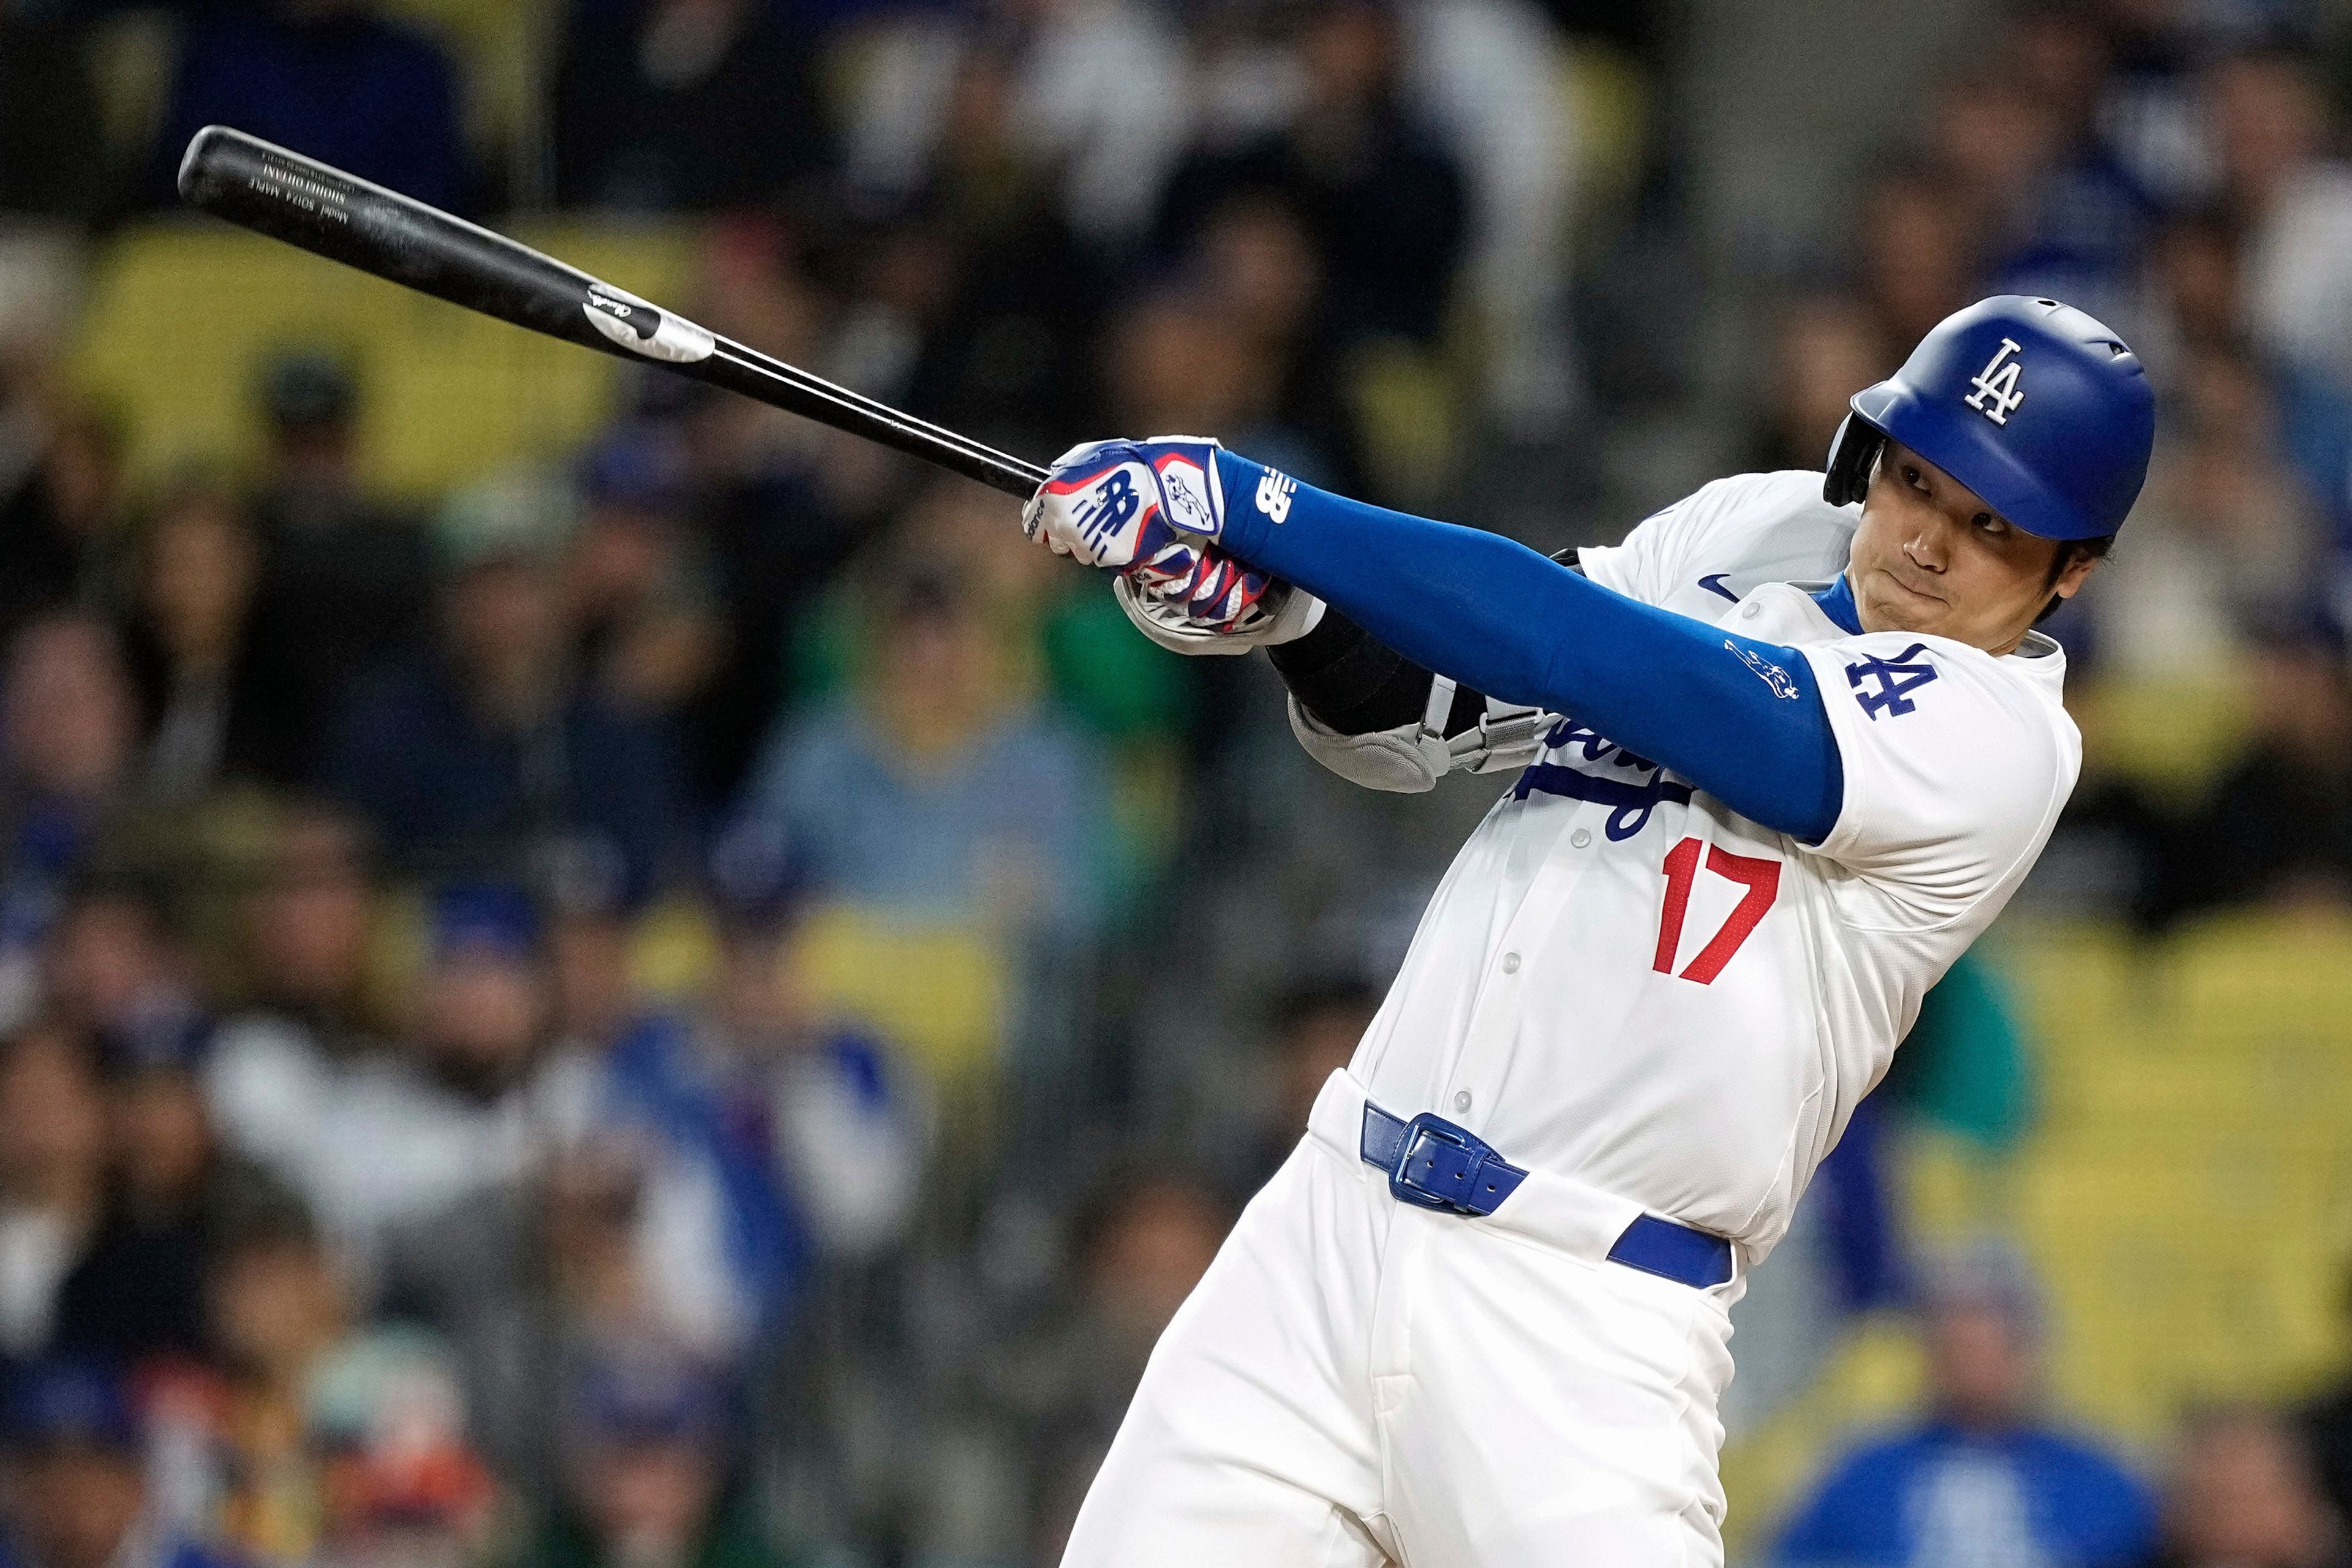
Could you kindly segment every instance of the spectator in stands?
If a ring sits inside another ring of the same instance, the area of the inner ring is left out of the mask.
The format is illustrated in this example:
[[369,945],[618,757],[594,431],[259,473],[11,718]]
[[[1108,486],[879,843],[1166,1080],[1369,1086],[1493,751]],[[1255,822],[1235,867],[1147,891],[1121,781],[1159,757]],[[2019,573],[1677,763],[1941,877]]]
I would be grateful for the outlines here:
[[703,564],[697,554],[687,515],[689,498],[684,441],[673,432],[648,424],[614,430],[591,449],[581,468],[584,513],[566,563],[568,611],[583,673],[621,712],[678,717],[705,691],[719,656],[721,640]]
[[[641,384],[636,411],[645,423],[675,431],[683,445],[692,532],[704,554],[727,638],[713,679],[693,718],[698,779],[706,800],[732,800],[768,727],[787,698],[786,675],[808,611],[828,588],[892,492],[882,448],[745,400],[656,375]],[[794,233],[781,224],[739,218],[713,225],[702,247],[694,309],[708,324],[793,363],[832,363],[838,346]],[[845,380],[877,395],[904,395],[904,391],[845,372]],[[877,331],[895,342],[902,326],[884,323]]]
[[[1255,403],[1249,416],[1262,429],[1229,438],[1237,449],[1257,450],[1244,442],[1287,440],[1298,450],[1288,471],[1308,476],[1318,462],[1331,478],[1308,481],[1343,488],[1360,468],[1348,411],[1329,373],[1334,352],[1325,338],[1321,273],[1313,237],[1299,211],[1273,194],[1244,195],[1221,203],[1203,217],[1184,268],[1229,336],[1246,344],[1256,384],[1248,392]],[[1527,352],[1538,356],[1558,346],[1537,343]]]
[[468,196],[456,74],[440,48],[422,34],[383,18],[370,0],[178,0],[180,38],[168,103],[157,129],[148,188],[149,200],[162,207],[176,204],[175,175],[184,147],[197,130],[213,123],[229,124],[445,209],[463,208]]
[[[546,899],[555,1011],[549,1134],[568,1149],[593,1146],[625,1164],[634,1193],[634,1254],[646,1283],[646,1315],[670,1336],[722,1360],[745,1351],[780,1321],[800,1260],[801,1233],[768,1147],[735,1113],[730,1083],[702,1049],[695,1025],[672,1008],[653,1005],[631,984],[631,941],[635,896],[609,858],[580,853],[551,878]],[[866,1174],[827,1171],[853,1193],[866,1184]],[[848,1124],[834,1123],[825,1131],[837,1140]]]
[[0,1042],[0,1370],[12,1361],[37,1357],[47,1348],[55,1330],[58,1291],[98,1225],[104,1203],[105,1113],[91,1053],[84,1040],[51,1024],[24,1026]]
[[1783,1527],[1773,1552],[1784,1568],[1900,1568],[1954,1561],[1955,1552],[1989,1562],[2034,1562],[2063,1568],[2121,1568],[2142,1562],[2155,1542],[2155,1501],[2141,1483],[2105,1453],[2048,1427],[2037,1415],[2039,1308],[2021,1262],[2004,1251],[1984,1249],[1950,1260],[1929,1275],[1921,1303],[1933,1405],[1924,1423],[1908,1432],[1864,1445],[1841,1458]]
[[2001,28],[1995,62],[1956,81],[1937,96],[1930,116],[1929,142],[1970,232],[1984,252],[1984,292],[2053,294],[2109,321],[2130,310],[2140,250],[2158,207],[2108,146],[2097,112],[2109,47],[2105,30],[2088,12],[2046,6],[2026,10]]
[[2101,659],[2119,674],[2178,678],[2224,668],[2242,647],[2241,627],[2270,605],[2293,603],[2324,575],[2322,531],[2310,500],[2280,447],[2277,405],[2258,368],[2240,352],[2218,348],[2190,355],[2179,368],[2177,405],[2133,521],[2132,547],[2114,561],[2116,594],[2083,612]]
[[554,70],[552,105],[556,190],[561,204],[637,212],[770,206],[801,193],[826,164],[828,134],[811,67],[816,49],[799,29],[797,10],[768,0],[572,0]]
[[355,1340],[350,1289],[302,1204],[280,1193],[257,1191],[222,1224],[208,1259],[205,1296],[208,1334],[226,1380],[219,1402],[216,1463],[224,1489],[220,1523],[223,1539],[249,1560],[270,1565],[302,1563],[316,1547],[326,1502],[319,1458],[310,1447],[307,1412],[313,1379]]
[[1895,345],[1916,342],[1930,327],[1973,298],[1979,267],[1978,237],[1969,233],[1964,212],[1930,165],[1898,163],[1882,170],[1866,186],[1859,205],[1860,226],[1856,239],[1861,285],[1883,341]]
[[108,1202],[92,1241],[62,1285],[58,1302],[57,1336],[59,1348],[131,1368],[156,1357],[192,1362],[208,1353],[204,1285],[209,1248],[222,1220],[271,1194],[286,1197],[260,1170],[222,1153],[213,1134],[198,1073],[207,1032],[197,1026],[120,1031],[108,1037],[103,1052],[109,1158]]
[[[719,1361],[740,1356],[774,1322],[795,1260],[796,1240],[763,1154],[734,1136],[684,1030],[667,1016],[645,1015],[625,992],[608,1036],[576,1032],[555,1047],[519,1099],[530,1160],[393,1218],[382,1249],[381,1292],[392,1308],[438,1327],[457,1348],[483,1447],[514,1475],[539,1481],[550,1475],[543,1372],[553,1358],[599,1333],[651,1331]],[[459,1016],[474,1019],[509,1009],[456,997]],[[577,909],[556,916],[559,924],[583,919]]]
[[973,604],[945,579],[899,567],[880,584],[871,672],[863,693],[780,726],[746,790],[745,814],[809,850],[812,895],[910,918],[969,922],[1014,938],[1083,939],[1098,921],[1101,854],[1094,817],[1081,803],[1103,798],[1104,784],[1091,752],[1057,719],[1017,700],[1000,679],[996,651]]
[[2242,237],[2236,218],[2225,209],[2208,207],[2176,215],[2156,232],[2148,255],[2150,296],[2147,324],[2134,345],[2164,384],[2179,380],[2177,368],[2188,351],[2243,341],[2246,326],[2242,284]]
[[347,1060],[364,1053],[379,1032],[367,993],[371,939],[375,929],[377,891],[366,834],[351,816],[320,801],[290,801],[271,825],[257,883],[246,893],[239,918],[249,992],[244,1010],[226,1021],[216,1042],[216,1057],[234,1059],[247,1050],[281,1050],[308,1062]]
[[282,784],[309,778],[316,747],[340,688],[352,674],[395,652],[425,617],[433,563],[428,540],[413,518],[370,495],[358,472],[361,385],[342,356],[319,349],[297,349],[276,356],[264,368],[258,389],[266,429],[265,468],[252,510],[263,549],[251,635],[262,685],[281,710],[290,750],[272,761],[293,771],[272,779]]
[[801,1239],[767,1149],[740,1136],[690,1028],[675,1014],[643,1009],[629,996],[606,1038],[573,1036],[565,1042],[572,1053],[551,1068],[551,1135],[569,1145],[593,1144],[625,1168],[631,1186],[632,1254],[644,1285],[643,1316],[668,1336],[717,1359],[737,1356],[777,1321],[798,1260]]
[[[884,1041],[865,1026],[825,1016],[794,970],[790,947],[803,889],[799,861],[775,833],[749,822],[720,837],[712,856],[710,882],[719,929],[719,963],[696,1034],[702,1068],[718,1079],[729,1131],[774,1170],[797,1220],[810,1229],[823,1261],[871,1259],[904,1243],[913,1222],[926,1154],[926,1121],[911,1076]],[[834,1156],[845,1143],[861,1151],[857,1161],[846,1165]]]
[[1161,196],[1156,246],[1166,256],[1183,253],[1220,193],[1273,192],[1303,214],[1316,243],[1331,337],[1342,346],[1389,336],[1427,342],[1439,329],[1466,240],[1469,195],[1461,167],[1407,105],[1400,91],[1401,42],[1399,17],[1386,0],[1322,0],[1305,11],[1297,41],[1303,96],[1297,115],[1282,132],[1228,151],[1203,143],[1188,152]]
[[546,478],[518,471],[460,494],[444,511],[442,530],[446,569],[435,644],[379,666],[344,690],[324,749],[323,783],[367,817],[393,855],[413,868],[492,872],[535,847],[592,832],[610,841],[639,882],[655,881],[688,829],[682,755],[674,734],[654,719],[617,709],[604,692],[583,684],[571,666],[561,563],[576,520],[569,492]]
[[[2151,303],[2134,342],[2159,386],[2189,388],[2199,363],[2209,354],[2234,360],[2245,357],[2250,309],[2243,296],[2243,237],[2241,224],[2227,209],[2205,208],[2180,215],[2158,230],[2150,260]],[[2327,521],[2326,531],[2340,559],[2352,545],[2352,396],[2329,374],[2265,354],[2256,361],[2275,407],[2273,440],[2309,499]]]
[[1025,1473],[1027,1549],[1034,1562],[1057,1562],[1070,1524],[1138,1382],[1152,1346],[1208,1267],[1231,1224],[1233,1214],[1207,1180],[1177,1165],[1136,1166],[1104,1180],[1072,1223],[1072,1247],[1080,1292],[1073,1313],[1024,1353],[1018,1350],[997,1369],[995,1395],[1010,1422],[1009,1447]]
[[[551,1377],[593,1345],[617,1338],[667,1333],[670,1292],[702,1284],[707,1269],[679,1281],[659,1278],[661,1237],[648,1234],[655,1218],[646,1201],[648,1163],[644,1143],[624,1133],[592,1127],[516,1181],[488,1186],[463,1201],[394,1227],[383,1256],[382,1297],[388,1315],[426,1324],[446,1339],[457,1355],[475,1443],[502,1475],[532,1499],[550,1496],[560,1474],[559,1429],[564,1389]],[[699,1223],[691,1242],[710,1233]]]
[[2333,1512],[2313,1473],[2311,1461],[2288,1425],[2273,1414],[2257,1407],[2227,1407],[2192,1416],[2182,1435],[2166,1506],[2164,1545],[2150,1568],[2340,1568],[2352,1560],[2342,1519]]
[[414,992],[411,1051],[345,1060],[293,1048],[250,1048],[232,1056],[226,1046],[206,1077],[208,1096],[225,1141],[292,1184],[311,1205],[359,1283],[369,1283],[388,1228],[419,1219],[520,1174],[549,1126],[545,1098],[562,1092],[551,1068],[541,1071],[549,1017],[546,972],[536,915],[520,893],[499,884],[455,884],[433,900],[426,963]]
[[[10,564],[0,583],[0,636],[11,635],[19,625],[40,610],[96,596],[103,550],[121,505],[121,434],[96,411],[47,391],[27,388],[14,397],[25,450],[18,464],[0,457],[0,557]],[[26,365],[7,379],[29,379],[44,374]]]
[[78,16],[48,15],[34,7],[13,7],[0,14],[0,215],[81,222],[96,217],[112,195],[110,179],[94,178],[97,151],[105,145],[103,110],[86,31]]
[[[891,222],[856,282],[859,298],[851,322],[870,344],[879,326],[907,342],[901,395],[912,409],[1013,450],[1051,447],[1087,414],[1094,378],[1071,374],[1063,356],[1003,352],[1005,342],[1087,340],[1108,289],[1107,256],[1088,245],[1053,183],[1056,169],[1023,139],[1014,103],[1019,60],[1006,47],[925,34],[919,25],[885,47],[912,47],[914,58],[885,62],[870,78],[882,95],[861,112],[878,116],[885,152],[908,153],[913,184],[887,193]],[[1092,12],[1113,26],[1158,25],[1127,4],[1065,7],[1066,15]],[[943,116],[933,142],[900,143],[897,130],[929,127],[933,113]],[[859,150],[877,142],[862,129],[852,135],[852,185],[865,184]],[[900,89],[937,96],[939,101],[908,110],[889,101]],[[1127,93],[1095,100],[1108,115],[1123,113]],[[1127,193],[1122,207],[1150,197],[1148,184]],[[1148,105],[1157,84],[1147,77],[1137,99]],[[1145,68],[1157,76],[1170,62],[1156,58]]]
[[555,1049],[587,1058],[601,1058],[617,1044],[637,1016],[641,1001],[635,983],[635,922],[643,910],[645,890],[627,882],[626,868],[600,839],[559,843],[541,868],[540,903],[546,923]]
[[131,605],[122,640],[141,706],[145,745],[142,794],[160,805],[193,802],[227,775],[281,781],[295,776],[304,736],[298,728],[305,715],[286,710],[250,635],[260,565],[258,538],[236,498],[221,484],[195,479],[170,489],[149,520],[136,549],[130,586]]
[[2352,169],[2321,155],[2329,110],[2309,61],[2286,51],[2252,50],[2221,59],[2206,74],[2205,100],[2222,196],[2247,229],[2246,294],[2251,323],[2262,346],[2286,363],[2330,376],[2342,391],[2352,392],[2352,336],[2343,326],[2352,316],[2352,271],[2342,259],[2352,247]]
[[1846,295],[1825,293],[1792,300],[1777,318],[1762,425],[1756,445],[1755,467],[1763,471],[1821,467],[1854,393],[1880,379],[1890,367],[1889,353],[1869,310],[1861,300]]
[[499,1500],[499,1481],[467,1442],[465,1397],[446,1350],[431,1335],[412,1328],[390,1328],[360,1336],[325,1359],[310,1379],[305,1413],[307,1450],[320,1460],[322,1510],[310,1568],[466,1568],[484,1562],[494,1547]]
[[2347,673],[2345,638],[2327,616],[2309,615],[2272,618],[2255,629],[2251,664],[2251,735],[2247,746],[2171,844],[2174,896],[2182,906],[2261,902],[2285,908],[2352,909],[2352,673]]
[[1284,366],[1268,338],[1253,333],[1200,332],[1198,323],[1217,317],[1216,300],[1203,289],[1179,285],[1142,294],[1108,323],[1104,335],[1105,384],[1118,389],[1111,421],[1120,428],[1218,430],[1235,448],[1268,452],[1265,461],[1303,476],[1334,476],[1344,445],[1324,446],[1315,434],[1286,425],[1277,402],[1284,384]]
[[154,888],[134,879],[86,877],[61,910],[49,942],[47,965],[47,1009],[57,1020],[113,1049],[144,1050],[146,1040],[172,1041],[188,1034],[201,1037],[209,1023],[192,988],[188,962],[169,927],[166,910]]
[[565,1460],[562,1506],[543,1521],[507,1568],[784,1568],[790,1561],[771,1540],[751,1489],[733,1471],[729,1387],[712,1368],[658,1342],[641,1339],[602,1348],[581,1362],[570,1381],[562,1432]]
[[1279,999],[1274,1010],[1270,1094],[1259,1137],[1258,1156],[1235,1173],[1238,1179],[1229,1195],[1238,1203],[1254,1194],[1290,1154],[1304,1134],[1315,1100],[1330,1074],[1347,1067],[1381,1003],[1381,991],[1360,979],[1339,978],[1310,981],[1297,985]]
[[142,1434],[127,1392],[116,1375],[94,1362],[58,1359],[30,1368],[8,1388],[0,1426],[0,1460],[5,1460],[7,1505],[0,1531],[0,1563],[10,1568],[226,1568],[234,1560],[214,1547],[185,1539],[164,1528],[151,1507],[148,1479],[142,1464]]
[[844,160],[851,188],[898,206],[957,181],[957,170],[992,169],[997,184],[1045,185],[1041,220],[1072,230],[1088,246],[1118,250],[1136,236],[1192,125],[1183,41],[1154,8],[1121,0],[994,0],[981,17],[914,14],[880,31],[876,63],[852,111]]
[[1482,367],[1488,405],[1516,437],[1551,439],[1581,399],[1567,317],[1577,190],[1596,160],[1582,112],[1591,108],[1591,90],[1575,76],[1572,49],[1557,10],[1521,0],[1473,0],[1466,4],[1403,5],[1405,89],[1462,167],[1470,198],[1465,278],[1483,332],[1491,334]]
[[131,795],[136,741],[135,705],[117,646],[103,622],[79,611],[56,610],[27,622],[11,640],[0,679],[0,1027],[26,1017],[37,998],[37,952],[81,855]]
[[2016,248],[2032,243],[2032,210],[2063,135],[2055,104],[2038,95],[2027,81],[2007,71],[2004,63],[1979,72],[1963,72],[1937,91],[1927,109],[1926,140],[1936,177],[1960,226],[1974,237],[1991,271]]

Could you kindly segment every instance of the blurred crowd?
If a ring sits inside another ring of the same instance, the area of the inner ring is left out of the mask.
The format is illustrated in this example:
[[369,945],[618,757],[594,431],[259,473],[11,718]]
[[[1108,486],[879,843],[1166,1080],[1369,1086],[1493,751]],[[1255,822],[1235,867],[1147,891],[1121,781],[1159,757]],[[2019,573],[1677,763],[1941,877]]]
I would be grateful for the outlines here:
[[[699,223],[689,312],[719,331],[1035,458],[1086,435],[1198,430],[1328,486],[1559,544],[1612,538],[1665,494],[1623,479],[1660,405],[1721,432],[1726,466],[1818,468],[1846,401],[1946,312],[1989,291],[2055,294],[2116,324],[2149,363],[2165,410],[2157,466],[2122,549],[2057,623],[2083,689],[2155,691],[2211,764],[2192,787],[2102,765],[2101,709],[2084,706],[2093,769],[2026,900],[2162,927],[2215,906],[2352,907],[2352,193],[2337,16],[2292,0],[2098,0],[1989,10],[1980,47],[1928,71],[1812,256],[1718,285],[1760,374],[1717,407],[1677,344],[1609,309],[1690,238],[1673,122],[1685,26],[1704,9],[1507,0],[569,0],[533,12],[527,112],[497,120],[433,8],[339,0],[0,0],[0,1563],[9,1568],[753,1568],[1048,1563],[1153,1341],[1371,1015],[1427,886],[1486,795],[1399,802],[1349,792],[1296,755],[1257,661],[1174,659],[1133,636],[1098,585],[1020,541],[1009,500],[750,404],[631,373],[595,438],[415,497],[367,478],[367,369],[331,343],[280,345],[239,385],[185,389],[249,407],[260,458],[138,472],[120,418],[74,378],[70,301],[110,242],[159,222],[189,132],[226,121],[478,218],[552,208]],[[1921,1424],[1845,1455],[1751,1546],[1759,1562],[2330,1568],[2347,1560],[2352,1393],[2294,1413],[2230,1405],[2189,1415],[2168,1460],[2074,1432],[2044,1404],[2037,1289],[2010,1254],[1912,1257],[1885,1167],[1904,1124],[1935,1123],[2000,1150],[2032,1121],[2030,1056],[1996,981],[1970,963],[1948,982],[1809,1205],[1813,1219],[1744,1312],[1741,1385],[1754,1419],[1852,1315],[1915,1311],[1932,1373]],[[1608,82],[1646,105],[1613,171],[1596,150]],[[145,113],[124,130],[121,49],[161,39]]]

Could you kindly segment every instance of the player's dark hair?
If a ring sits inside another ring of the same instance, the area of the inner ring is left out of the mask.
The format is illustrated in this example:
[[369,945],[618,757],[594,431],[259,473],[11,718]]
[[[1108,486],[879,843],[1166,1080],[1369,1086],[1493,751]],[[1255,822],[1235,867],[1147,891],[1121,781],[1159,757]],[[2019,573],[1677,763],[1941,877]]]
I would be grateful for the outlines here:
[[[2116,535],[2112,534],[2063,542],[2053,555],[2044,586],[2053,588],[2069,567],[2078,559],[2102,560],[2107,557],[2115,545]],[[2053,593],[2045,607],[2035,618],[2036,625],[2048,618],[2065,602],[2063,597]]]

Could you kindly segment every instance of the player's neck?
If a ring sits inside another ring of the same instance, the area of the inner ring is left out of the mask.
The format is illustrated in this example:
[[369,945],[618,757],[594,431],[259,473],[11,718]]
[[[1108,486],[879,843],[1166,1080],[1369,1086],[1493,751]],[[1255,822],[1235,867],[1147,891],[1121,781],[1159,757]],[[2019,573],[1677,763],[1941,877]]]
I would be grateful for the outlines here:
[[[1850,634],[1893,632],[1943,636],[1952,635],[1910,625],[1885,615],[1879,606],[1859,600],[1853,594],[1847,574],[1842,574],[1832,586],[1814,595],[1815,600],[1831,620]],[[2015,652],[2032,629],[2030,622],[2004,639],[1994,643],[1960,638],[1998,658]]]

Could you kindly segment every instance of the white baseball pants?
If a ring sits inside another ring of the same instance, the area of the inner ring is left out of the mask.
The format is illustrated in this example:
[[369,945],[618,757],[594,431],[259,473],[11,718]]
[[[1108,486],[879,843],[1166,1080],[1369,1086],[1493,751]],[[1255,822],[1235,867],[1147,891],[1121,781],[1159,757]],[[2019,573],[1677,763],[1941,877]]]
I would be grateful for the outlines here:
[[1363,1089],[1343,1071],[1324,1086],[1306,1139],[1245,1211],[1208,1272],[1165,1331],[1074,1527],[1063,1568],[1721,1568],[1718,1399],[1731,1374],[1728,1310],[1745,1279],[1705,1291],[1605,1261],[1607,1249],[1636,1209],[1538,1171],[1489,1219],[1421,1209],[1396,1201],[1382,1172],[1360,1159]]

